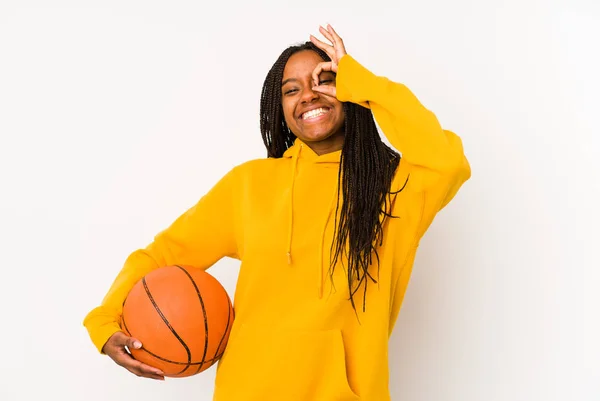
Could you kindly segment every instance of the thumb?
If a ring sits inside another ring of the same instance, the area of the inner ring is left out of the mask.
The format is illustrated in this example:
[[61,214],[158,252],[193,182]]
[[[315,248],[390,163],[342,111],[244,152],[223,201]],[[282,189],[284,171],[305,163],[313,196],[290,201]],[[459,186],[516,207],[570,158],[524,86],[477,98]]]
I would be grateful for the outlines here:
[[142,346],[142,342],[137,339],[133,337],[129,337],[127,340],[126,344],[128,348],[133,349],[140,349]]
[[314,91],[322,94],[327,96],[336,97],[336,90],[335,86],[325,85],[321,85],[319,86],[315,86],[311,89]]
[[137,349],[141,348],[142,344],[139,340],[135,338],[130,336],[124,332],[116,332],[114,335],[114,341],[111,342],[117,346],[125,346],[131,349]]

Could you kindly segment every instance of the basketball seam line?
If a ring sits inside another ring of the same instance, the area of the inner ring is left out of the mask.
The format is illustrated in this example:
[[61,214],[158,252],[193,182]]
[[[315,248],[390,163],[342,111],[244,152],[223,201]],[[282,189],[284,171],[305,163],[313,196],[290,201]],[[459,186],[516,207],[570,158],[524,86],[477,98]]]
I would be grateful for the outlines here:
[[189,348],[183,339],[179,335],[171,325],[166,317],[159,308],[151,294],[146,281],[145,276],[142,280],[142,283],[146,292],[146,293],[154,307],[157,312],[169,329],[182,345],[185,349],[188,357],[188,365],[180,372],[178,374],[185,372],[189,368],[189,364],[191,361],[191,352]]
[[195,289],[199,299],[203,313],[204,322],[205,330],[205,344],[201,363],[198,368],[198,372],[199,372],[206,360],[206,356],[208,348],[209,331],[207,314],[203,299],[199,289],[196,283],[192,277],[186,269],[179,265],[175,265],[185,273],[192,283]]
[[[189,362],[180,362],[168,359],[156,354],[149,350],[144,346],[139,350],[145,352],[158,359],[166,362],[178,365],[182,365],[186,364],[193,365],[199,365],[204,362],[196,362],[192,361],[188,363]],[[123,327],[127,333],[125,333],[129,335],[130,333],[128,328],[124,317],[120,320],[122,321]],[[215,361],[222,357],[223,353],[216,355],[214,359],[208,359],[208,361]]]
[[[222,345],[226,335],[227,335],[229,328],[231,319],[232,309],[230,302],[229,296],[226,294],[226,296],[228,304],[228,318],[225,330],[222,336],[217,348],[216,347],[215,355],[213,358],[214,361],[217,357],[217,355],[221,346]],[[224,354],[225,350],[224,349],[221,355],[222,356]]]

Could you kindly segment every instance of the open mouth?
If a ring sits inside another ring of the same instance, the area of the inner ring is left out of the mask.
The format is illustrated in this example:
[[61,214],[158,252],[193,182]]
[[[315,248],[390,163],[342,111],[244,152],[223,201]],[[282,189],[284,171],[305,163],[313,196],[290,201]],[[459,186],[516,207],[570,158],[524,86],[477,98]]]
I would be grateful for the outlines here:
[[323,107],[311,110],[304,113],[300,116],[300,119],[304,121],[308,121],[314,119],[315,119],[329,112],[330,110],[331,109],[324,107]]

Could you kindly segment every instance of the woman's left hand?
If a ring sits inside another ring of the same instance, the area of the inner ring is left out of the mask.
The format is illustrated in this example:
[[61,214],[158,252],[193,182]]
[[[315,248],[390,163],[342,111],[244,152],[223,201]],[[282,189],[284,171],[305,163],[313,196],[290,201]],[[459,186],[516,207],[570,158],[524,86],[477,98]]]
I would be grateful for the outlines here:
[[337,74],[338,64],[342,57],[347,54],[342,39],[335,31],[331,25],[327,25],[327,29],[319,27],[320,32],[331,44],[324,43],[312,35],[310,35],[311,42],[316,46],[327,53],[331,61],[323,62],[319,63],[312,74],[313,84],[314,85],[313,90],[323,94],[335,97],[336,95],[336,91],[335,86],[319,86],[319,75],[324,71],[331,71]]

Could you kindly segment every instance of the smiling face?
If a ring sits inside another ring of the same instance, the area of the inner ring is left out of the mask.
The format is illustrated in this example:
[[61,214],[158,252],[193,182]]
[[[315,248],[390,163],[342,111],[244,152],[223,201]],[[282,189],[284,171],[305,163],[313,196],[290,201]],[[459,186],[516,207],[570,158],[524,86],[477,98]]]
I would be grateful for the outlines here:
[[[324,95],[312,90],[312,73],[316,66],[324,60],[316,52],[309,50],[302,50],[292,55],[287,62],[283,73],[282,86],[282,106],[285,120],[292,133],[308,145],[318,154],[322,154],[338,150],[342,148],[344,137],[343,127],[344,123],[344,112],[342,103],[334,97]],[[335,85],[335,74],[331,72],[322,72],[319,78],[320,85]]]

